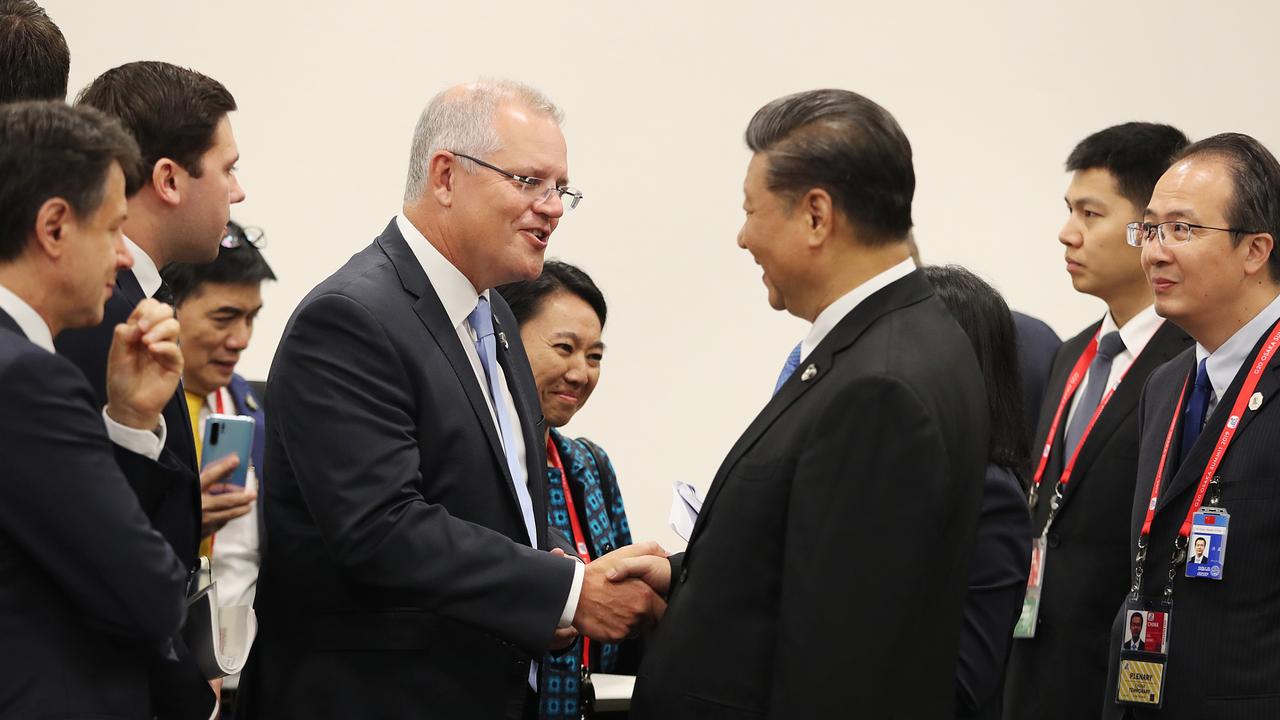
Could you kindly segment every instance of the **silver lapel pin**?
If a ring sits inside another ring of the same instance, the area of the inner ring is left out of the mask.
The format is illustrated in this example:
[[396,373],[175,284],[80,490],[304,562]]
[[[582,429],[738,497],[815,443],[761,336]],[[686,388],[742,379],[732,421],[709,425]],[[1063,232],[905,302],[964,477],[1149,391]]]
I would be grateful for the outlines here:
[[816,377],[818,370],[814,364],[809,364],[804,370],[801,376],[801,382],[808,382]]
[[504,350],[509,350],[509,345],[504,332],[498,332],[498,338],[501,345]]
[[1259,409],[1263,402],[1263,396],[1261,392],[1255,392],[1250,398],[1248,404],[1249,409],[1255,411]]

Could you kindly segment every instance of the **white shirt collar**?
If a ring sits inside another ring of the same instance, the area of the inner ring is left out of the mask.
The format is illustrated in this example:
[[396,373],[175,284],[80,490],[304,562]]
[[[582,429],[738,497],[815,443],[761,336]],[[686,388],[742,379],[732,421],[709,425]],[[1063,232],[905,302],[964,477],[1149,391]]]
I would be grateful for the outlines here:
[[420,264],[443,306],[449,321],[456,330],[475,309],[480,296],[489,297],[488,290],[479,293],[463,273],[439,252],[407,218],[402,212],[396,216],[397,226]]
[[1200,344],[1196,344],[1196,364],[1207,358],[1206,370],[1216,398],[1220,400],[1243,365],[1249,358],[1249,354],[1266,331],[1280,319],[1280,294],[1212,354]]
[[884,271],[851,290],[823,310],[815,320],[809,332],[802,342],[800,356],[802,360],[812,352],[839,322],[863,301],[872,295],[895,281],[907,276],[917,268],[912,259],[907,259]]
[[139,246],[125,235],[123,241],[133,257],[133,264],[132,271],[146,298],[152,298],[161,286],[162,282],[160,273],[153,259]]
[[9,315],[18,325],[23,334],[34,344],[51,353],[55,352],[51,330],[36,310],[20,297],[0,284],[0,309]]
[[1161,326],[1164,320],[1156,312],[1154,305],[1150,305],[1132,318],[1122,327],[1117,327],[1116,322],[1110,312],[1106,314],[1099,329],[1098,338],[1103,337],[1113,331],[1118,331],[1123,342],[1125,351],[1134,357],[1138,356]]

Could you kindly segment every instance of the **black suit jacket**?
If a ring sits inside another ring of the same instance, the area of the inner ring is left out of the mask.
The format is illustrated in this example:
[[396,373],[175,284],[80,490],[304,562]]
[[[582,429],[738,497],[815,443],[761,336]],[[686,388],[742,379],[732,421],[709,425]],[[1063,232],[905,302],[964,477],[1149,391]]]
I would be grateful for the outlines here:
[[1028,436],[1034,439],[1041,405],[1056,355],[1063,342],[1050,327],[1041,320],[1016,311],[1010,311],[1015,322],[1019,365],[1023,389],[1024,411],[1026,415]]
[[632,718],[840,718],[855,710],[869,718],[905,717],[949,717],[954,707],[958,638],[988,448],[987,400],[969,341],[918,270],[873,294],[842,319],[773,398],[730,451],[709,490],[686,552],[673,558],[670,603],[641,664]]
[[[144,512],[156,530],[167,539],[178,557],[189,570],[197,568],[201,526],[200,492],[193,435],[183,390],[180,385],[163,411],[167,430],[166,443],[157,462],[126,452],[116,452],[120,465]],[[98,326],[63,331],[55,341],[57,351],[78,366],[88,380],[99,409],[106,404],[107,363],[115,325],[125,321],[145,295],[131,270],[118,272],[115,290],[106,303],[103,321]],[[153,668],[154,707],[161,718],[206,720],[213,711],[216,698],[179,638],[175,638],[177,652],[166,660],[159,660]]]
[[570,561],[547,554],[544,426],[533,379],[511,312],[497,293],[490,294],[496,324],[511,346],[497,351],[515,402],[526,448],[529,489],[534,502],[538,551],[531,547],[488,405],[461,343],[423,269],[393,220],[383,234],[304,298],[288,324],[272,366],[268,394],[265,515],[269,539],[255,603],[262,627],[244,692],[250,718],[498,718],[524,702],[530,660],[546,651],[568,596],[574,570]]
[[0,424],[0,574],[0,718],[74,717],[151,718],[148,659],[168,650],[167,638],[176,630],[184,614],[186,572],[168,544],[151,527],[114,460],[124,449],[114,448],[104,431],[100,408],[81,374],[71,363],[30,343],[7,313],[0,314]]
[[[1275,622],[1280,590],[1280,492],[1276,492],[1280,471],[1280,358],[1273,358],[1256,387],[1264,402],[1257,410],[1246,410],[1238,423],[1235,439],[1219,467],[1221,503],[1231,514],[1228,550],[1222,580],[1185,578],[1181,564],[1174,580],[1164,710],[1132,712],[1134,718],[1205,720],[1280,717],[1280,623]],[[1251,361],[1262,343],[1261,339],[1216,407],[1181,467],[1176,466],[1182,428],[1175,431],[1149,541],[1144,593],[1153,599],[1162,595],[1175,538]],[[1194,376],[1195,349],[1188,350],[1152,374],[1144,394],[1139,417],[1141,436],[1137,486],[1133,498],[1127,559],[1131,565],[1170,420],[1177,414],[1181,426],[1181,408],[1175,408],[1182,382]],[[1123,717],[1122,708],[1114,703],[1117,657],[1113,652],[1104,702],[1105,718]],[[1113,648],[1129,633],[1118,613],[1112,630]]]
[[[1135,360],[1082,445],[1059,512],[1049,533],[1036,638],[1014,640],[1005,687],[1005,718],[1009,720],[1076,720],[1097,715],[1097,700],[1105,686],[1108,657],[1121,642],[1110,643],[1109,634],[1115,611],[1129,587],[1128,540],[1127,525],[1136,479],[1138,448],[1137,408],[1142,387],[1154,369],[1188,347],[1193,341],[1176,325],[1164,321]],[[1032,450],[1038,460],[1071,370],[1101,324],[1099,320],[1065,343],[1057,356],[1041,410],[1040,423]],[[1033,526],[1036,537],[1043,531],[1056,486],[1064,467],[1063,449],[1067,414],[1064,410],[1039,491]]]

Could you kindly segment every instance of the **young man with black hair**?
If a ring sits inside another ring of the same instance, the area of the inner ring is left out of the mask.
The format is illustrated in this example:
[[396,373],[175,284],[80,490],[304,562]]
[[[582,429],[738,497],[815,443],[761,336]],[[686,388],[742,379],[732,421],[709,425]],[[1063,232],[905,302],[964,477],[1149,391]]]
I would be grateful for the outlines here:
[[1005,689],[1004,717],[1010,720],[1075,720],[1096,715],[1110,648],[1106,632],[1129,585],[1126,526],[1135,478],[1138,447],[1137,405],[1144,382],[1154,369],[1191,343],[1181,329],[1157,316],[1137,251],[1126,243],[1126,225],[1139,219],[1157,179],[1188,140],[1178,129],[1165,125],[1131,122],[1096,132],[1075,146],[1065,165],[1072,175],[1065,199],[1069,217],[1058,235],[1074,289],[1106,302],[1106,315],[1063,344],[1056,357],[1044,397],[1035,439],[1030,494],[1039,574],[1038,609],[1034,590],[1029,592],[1011,654]]
[[[132,62],[104,72],[79,94],[76,105],[92,107],[118,119],[139,144],[141,186],[130,195],[124,242],[133,258],[133,267],[120,272],[100,325],[66,333],[58,340],[57,349],[81,368],[101,400],[105,393],[105,369],[111,328],[145,298],[170,299],[158,271],[170,262],[212,262],[229,219],[229,206],[245,198],[234,172],[239,155],[228,115],[237,108],[235,100],[220,82],[194,71],[163,62]],[[222,521],[219,511],[252,505],[251,492],[212,493],[207,490],[230,474],[236,464],[229,458],[198,473],[190,422],[182,391],[177,391],[165,407],[164,416],[170,432],[158,463],[165,472],[164,480],[129,473],[129,479],[147,515],[189,569],[197,566],[199,540],[217,530]],[[214,695],[180,643],[176,656],[155,666],[155,703],[161,717],[209,717],[216,709]]]
[[172,308],[150,299],[140,302],[120,324],[112,324],[104,404],[98,401],[76,366],[54,352],[54,338],[67,329],[100,323],[116,272],[131,265],[119,233],[127,211],[126,188],[136,186],[137,147],[118,123],[89,108],[70,108],[60,101],[0,105],[0,408],[0,453],[5,467],[0,476],[0,633],[5,651],[0,662],[0,715],[7,717],[154,717],[148,661],[171,652],[171,638],[184,616],[187,571],[168,544],[152,527],[121,471],[149,475],[162,448],[166,431],[160,412],[176,386],[183,367]]

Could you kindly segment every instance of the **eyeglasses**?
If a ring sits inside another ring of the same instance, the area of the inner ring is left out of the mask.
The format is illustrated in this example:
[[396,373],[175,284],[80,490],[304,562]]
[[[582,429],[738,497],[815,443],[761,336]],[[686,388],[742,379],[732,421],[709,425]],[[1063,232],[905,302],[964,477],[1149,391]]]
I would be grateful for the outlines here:
[[250,245],[257,249],[264,249],[267,245],[264,232],[260,227],[244,227],[237,231],[233,226],[228,226],[225,234],[220,242],[221,248],[234,249],[246,244]]
[[1249,234],[1261,232],[1231,228],[1219,228],[1177,221],[1169,221],[1155,224],[1143,222],[1129,223],[1126,227],[1126,239],[1128,244],[1135,247],[1141,247],[1155,238],[1163,247],[1170,247],[1186,244],[1195,238],[1193,230],[1208,230],[1226,232],[1237,234]]
[[579,204],[584,197],[582,193],[570,187],[554,185],[543,179],[515,174],[474,157],[462,153],[452,152],[456,156],[464,158],[500,174],[517,183],[523,193],[535,198],[538,203],[547,201],[553,193],[558,195],[567,209],[572,210]]

